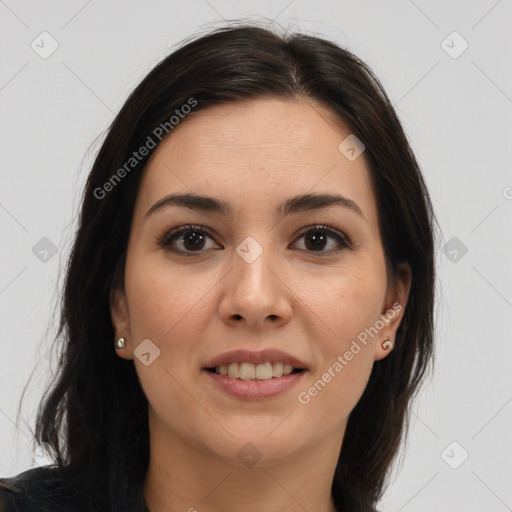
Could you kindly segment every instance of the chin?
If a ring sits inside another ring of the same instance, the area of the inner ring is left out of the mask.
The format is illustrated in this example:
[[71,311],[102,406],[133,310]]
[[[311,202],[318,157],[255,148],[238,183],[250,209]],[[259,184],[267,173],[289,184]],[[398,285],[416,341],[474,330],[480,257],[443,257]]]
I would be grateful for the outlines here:
[[232,436],[224,431],[222,438],[204,440],[211,450],[220,458],[225,460],[227,464],[242,468],[256,466],[260,468],[270,467],[288,457],[295,455],[300,448],[300,441],[282,426],[278,426],[282,418],[278,421],[254,421],[249,425],[250,418],[246,418],[231,430],[227,429]]

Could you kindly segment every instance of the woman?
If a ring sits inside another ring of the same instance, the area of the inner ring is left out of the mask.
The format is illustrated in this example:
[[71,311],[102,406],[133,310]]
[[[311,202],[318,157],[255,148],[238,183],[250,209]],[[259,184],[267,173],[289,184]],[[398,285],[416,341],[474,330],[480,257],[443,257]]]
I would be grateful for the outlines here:
[[366,511],[375,510],[409,421],[407,413],[433,358],[434,256],[434,213],[420,170],[390,102],[376,77],[361,60],[332,42],[302,34],[283,35],[255,26],[228,26],[187,42],[154,68],[129,97],[110,128],[87,181],[78,230],[67,270],[59,335],[63,348],[59,371],[39,409],[35,439],[55,458],[54,466],[33,469],[1,482],[5,510],[134,511]]

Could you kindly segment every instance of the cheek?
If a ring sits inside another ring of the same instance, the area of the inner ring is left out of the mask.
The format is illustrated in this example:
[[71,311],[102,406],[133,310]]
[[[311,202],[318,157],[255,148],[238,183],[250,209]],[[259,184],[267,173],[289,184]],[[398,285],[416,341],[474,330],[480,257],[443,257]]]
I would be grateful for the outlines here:
[[181,268],[173,267],[168,263],[146,257],[143,262],[142,258],[134,261],[131,270],[127,275],[127,294],[130,299],[129,304],[132,335],[136,339],[153,338],[157,344],[167,345],[177,339],[183,339],[183,333],[199,332],[207,315],[200,312],[205,307],[207,292],[213,286],[214,278],[206,274],[201,276],[193,275]]
[[[129,301],[131,334],[136,346],[148,338],[156,345],[155,353],[159,355],[150,366],[146,366],[135,356],[134,360],[141,383],[150,401],[169,400],[169,396],[173,395],[174,405],[187,408],[187,403],[183,395],[183,388],[193,375],[195,371],[200,372],[198,361],[204,348],[203,340],[215,311],[215,306],[211,299],[212,293],[223,274],[206,269],[200,272],[193,264],[187,268],[170,265],[169,261],[144,256],[134,260],[126,277],[126,290]],[[166,396],[160,396],[162,383],[165,383]]]
[[326,276],[304,280],[300,289],[300,302],[304,304],[301,315],[305,315],[311,322],[317,331],[321,330],[325,335],[322,339],[322,344],[326,353],[340,352],[348,349],[352,340],[371,326],[378,320],[385,295],[386,283],[378,266],[371,262],[364,265],[340,268]]
[[134,258],[126,274],[126,291],[129,298],[130,322],[131,334],[136,346],[146,339],[151,340],[159,350],[158,355],[150,365],[145,365],[139,357],[134,357],[134,362],[141,385],[150,403],[160,417],[167,417],[171,423],[178,425],[182,424],[179,412],[194,410],[194,402],[188,393],[184,392],[190,379],[190,365],[196,362],[192,358],[197,352],[197,345],[211,313],[205,310],[207,303],[207,292],[214,284],[205,276],[192,277],[181,269],[173,268],[168,262],[152,261],[150,256],[138,260]]
[[316,281],[317,285],[314,293],[304,288],[302,299],[307,307],[303,311],[310,311],[309,316],[314,323],[311,334],[312,338],[318,340],[317,347],[319,365],[310,379],[299,391],[298,401],[316,414],[324,418],[325,422],[334,425],[348,416],[359,400],[367,384],[374,362],[374,350],[375,338],[372,329],[379,317],[386,284],[376,265],[369,264],[359,270],[353,267],[349,273],[346,268],[335,275],[331,275],[328,280]]

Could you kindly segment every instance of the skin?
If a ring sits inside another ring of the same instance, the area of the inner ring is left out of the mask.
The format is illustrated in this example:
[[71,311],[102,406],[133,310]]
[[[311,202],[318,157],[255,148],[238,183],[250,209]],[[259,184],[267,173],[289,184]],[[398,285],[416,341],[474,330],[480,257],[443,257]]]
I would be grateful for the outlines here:
[[[333,476],[348,417],[366,387],[374,362],[391,353],[380,346],[385,339],[394,341],[410,290],[410,270],[403,265],[394,288],[387,279],[375,199],[364,154],[350,162],[337,148],[351,132],[332,112],[311,100],[266,98],[212,107],[189,116],[157,147],[145,170],[135,207],[128,247],[124,290],[117,290],[110,308],[117,337],[126,337],[126,349],[117,350],[119,357],[133,360],[149,404],[150,462],[144,485],[144,496],[151,511],[286,511],[335,512],[330,493]],[[237,347],[255,351],[276,347],[306,362],[309,369],[297,387],[274,398],[257,401],[237,399],[217,389],[201,369],[209,359]],[[371,326],[397,302],[403,306],[334,378],[305,406],[298,401],[297,394],[310,388],[348,349],[360,333]],[[277,205],[296,194],[340,193],[358,204],[365,218],[339,205],[280,217],[274,212]],[[207,194],[228,202],[233,210],[232,216],[200,212],[177,206],[163,208],[146,217],[149,208],[169,193]],[[158,236],[190,223],[209,229],[204,244],[194,253],[194,246],[178,236],[173,247],[193,254],[189,257],[175,254],[158,245]],[[349,237],[353,248],[344,248],[330,236],[317,253],[312,242],[315,233],[303,236],[306,227],[325,224]],[[254,262],[248,264],[235,250],[248,235],[254,238],[264,251]],[[133,351],[147,338],[160,350],[160,355],[146,367]],[[257,464],[249,469],[236,454],[250,441],[262,455]]]

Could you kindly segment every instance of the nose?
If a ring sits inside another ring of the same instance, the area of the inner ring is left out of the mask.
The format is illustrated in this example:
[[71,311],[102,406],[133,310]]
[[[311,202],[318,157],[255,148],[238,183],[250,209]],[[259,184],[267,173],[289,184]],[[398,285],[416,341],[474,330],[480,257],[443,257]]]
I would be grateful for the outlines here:
[[292,313],[292,302],[293,294],[287,284],[276,255],[265,249],[255,260],[245,259],[236,252],[233,253],[233,268],[222,282],[223,289],[222,297],[219,306],[219,314],[223,322],[230,325],[238,323],[245,323],[249,328],[260,329],[267,325],[275,327],[284,325],[290,320]]

